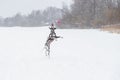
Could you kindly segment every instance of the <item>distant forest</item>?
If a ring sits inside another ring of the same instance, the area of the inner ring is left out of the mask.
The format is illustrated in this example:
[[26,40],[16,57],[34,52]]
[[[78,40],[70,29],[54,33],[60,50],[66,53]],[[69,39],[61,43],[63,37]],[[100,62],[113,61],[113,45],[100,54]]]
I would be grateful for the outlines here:
[[37,10],[35,12],[35,10],[30,13],[31,14],[25,15],[20,14],[22,13],[17,13],[17,14],[11,17],[3,18],[0,19],[0,26],[6,26],[10,27],[15,26],[22,26],[31,27],[38,26],[49,25],[49,23],[51,23],[58,19],[61,19],[62,17],[61,9],[53,7],[48,7],[47,9],[43,11]]
[[50,23],[55,22],[58,20],[60,20],[60,25],[57,26],[60,28],[98,28],[102,26],[103,25],[119,24],[120,22],[120,0],[73,0],[73,2],[70,7],[70,9],[64,2],[63,7],[62,9],[61,9],[53,7],[49,7],[43,11],[37,10],[39,11],[32,11],[30,14],[26,15],[22,15],[19,13],[12,17],[2,18],[0,18],[0,26],[27,26],[32,27],[37,26],[50,25]]

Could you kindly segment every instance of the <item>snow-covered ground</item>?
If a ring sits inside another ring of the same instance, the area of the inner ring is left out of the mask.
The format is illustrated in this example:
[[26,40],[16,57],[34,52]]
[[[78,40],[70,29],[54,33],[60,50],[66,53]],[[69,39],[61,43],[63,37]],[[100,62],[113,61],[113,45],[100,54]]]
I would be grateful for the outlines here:
[[49,58],[45,56],[43,47],[48,35],[50,31],[49,31],[48,27],[44,27],[40,28],[41,27],[31,28],[20,28],[22,27],[5,28],[1,27],[0,30],[0,80],[120,80],[120,35],[118,34],[112,34],[107,32],[103,32],[99,30],[93,29],[95,30],[89,29],[90,30],[85,29],[83,30],[71,29],[67,30],[63,29],[61,30],[57,29],[56,32],[58,35],[63,36],[63,39],[59,39],[51,44],[51,56],[50,60]]

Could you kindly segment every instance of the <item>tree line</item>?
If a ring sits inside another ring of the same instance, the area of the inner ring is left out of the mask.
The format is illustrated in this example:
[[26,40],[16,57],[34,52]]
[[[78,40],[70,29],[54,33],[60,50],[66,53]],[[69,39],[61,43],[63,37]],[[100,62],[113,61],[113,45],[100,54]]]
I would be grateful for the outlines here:
[[73,28],[98,28],[102,26],[103,25],[118,24],[120,23],[120,0],[73,0],[73,4],[72,4],[70,9],[66,9],[66,13],[63,16],[62,21],[64,22],[63,25],[68,25],[65,27],[70,28],[71,25],[75,27]]
[[53,7],[49,7],[43,11],[38,10],[36,11],[32,11],[30,14],[26,15],[22,15],[19,13],[12,17],[8,17],[3,19],[4,18],[0,18],[0,26],[40,26],[47,25],[53,22],[54,22],[59,19],[60,20],[60,24],[59,27],[62,28],[98,28],[102,26],[103,25],[119,24],[120,22],[120,0],[73,0],[73,2],[70,6],[70,8],[65,4],[63,4],[63,8],[61,9]]
[[51,23],[56,20],[59,19],[63,18],[62,17],[61,9],[54,7],[48,7],[48,8],[42,11],[40,10],[35,10],[30,13],[31,14],[25,15],[20,14],[22,13],[17,13],[17,14],[11,17],[4,18],[0,18],[0,26],[10,26],[8,27],[13,26],[26,26],[31,27],[38,26],[49,25],[49,23]]

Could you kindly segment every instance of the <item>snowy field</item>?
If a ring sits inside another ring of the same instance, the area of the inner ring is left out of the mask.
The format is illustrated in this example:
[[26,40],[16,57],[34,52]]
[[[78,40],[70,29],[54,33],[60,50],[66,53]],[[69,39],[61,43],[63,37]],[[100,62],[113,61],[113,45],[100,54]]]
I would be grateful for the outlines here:
[[120,80],[120,35],[118,34],[112,34],[107,32],[103,32],[99,30],[93,29],[95,30],[86,30],[88,29],[81,30],[71,29],[67,30],[63,29],[61,30],[57,29],[56,31],[57,35],[63,36],[63,39],[59,39],[51,44],[51,58],[49,59],[45,56],[44,51],[44,44],[50,31],[49,31],[48,27],[44,27],[40,28],[41,27],[31,28],[20,28],[22,27],[5,28],[1,27],[0,30],[0,80]]

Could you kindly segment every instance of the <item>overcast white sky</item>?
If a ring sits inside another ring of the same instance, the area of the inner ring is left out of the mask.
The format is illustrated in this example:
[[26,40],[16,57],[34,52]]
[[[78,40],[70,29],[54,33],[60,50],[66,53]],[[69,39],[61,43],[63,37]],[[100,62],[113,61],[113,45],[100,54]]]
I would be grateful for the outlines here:
[[70,5],[72,1],[73,0],[0,0],[0,16],[3,17],[9,17],[14,15],[19,12],[23,14],[27,14],[31,12],[33,10],[41,10],[42,8],[42,10],[46,8],[47,7],[51,6],[55,6],[59,8],[63,7],[62,6],[63,1],[64,2],[68,5]]

